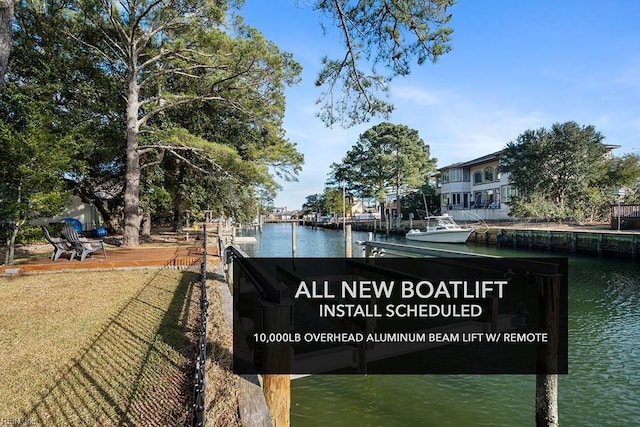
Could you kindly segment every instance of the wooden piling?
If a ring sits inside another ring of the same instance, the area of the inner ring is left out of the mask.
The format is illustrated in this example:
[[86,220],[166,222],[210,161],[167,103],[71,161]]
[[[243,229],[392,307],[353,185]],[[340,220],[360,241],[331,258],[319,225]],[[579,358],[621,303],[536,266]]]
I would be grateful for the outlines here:
[[292,258],[295,258],[296,256],[296,223],[294,222],[291,223],[292,233]]
[[558,388],[558,379],[557,374],[552,374],[548,372],[557,372],[558,364],[559,324],[560,294],[560,281],[558,276],[536,276],[538,286],[540,330],[548,333],[547,344],[538,344],[536,386],[535,415],[537,427],[558,427],[558,404],[557,400]]
[[347,258],[351,258],[352,256],[352,237],[351,224],[346,224],[345,227],[345,257]]
[[[291,389],[290,382],[291,350],[290,345],[286,343],[274,343],[266,346],[264,360],[266,373],[263,377],[263,389],[266,402],[270,413],[273,426],[280,427],[288,427],[290,423]],[[291,322],[293,306],[292,302],[275,304],[268,302],[262,302],[264,328],[265,332],[288,332],[292,330]]]

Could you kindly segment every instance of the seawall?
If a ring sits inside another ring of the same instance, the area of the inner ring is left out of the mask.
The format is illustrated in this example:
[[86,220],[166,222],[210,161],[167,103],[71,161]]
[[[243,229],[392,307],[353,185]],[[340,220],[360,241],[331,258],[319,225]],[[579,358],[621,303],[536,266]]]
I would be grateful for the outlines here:
[[[625,230],[621,231],[611,230],[596,226],[591,227],[585,226],[578,227],[550,225],[551,226],[539,225],[530,227],[521,224],[517,225],[500,226],[493,225],[479,229],[471,234],[467,242],[473,244],[495,245],[504,247],[515,248],[537,249],[569,253],[576,253],[603,256],[613,256],[637,258],[640,251],[640,230],[636,231]],[[408,224],[404,224],[400,229],[392,228],[388,230],[380,228],[379,223],[375,229],[372,222],[350,222],[353,231],[363,231],[394,235],[404,235],[409,229]],[[331,229],[342,229],[342,223],[320,224],[304,223],[300,222],[301,225]]]

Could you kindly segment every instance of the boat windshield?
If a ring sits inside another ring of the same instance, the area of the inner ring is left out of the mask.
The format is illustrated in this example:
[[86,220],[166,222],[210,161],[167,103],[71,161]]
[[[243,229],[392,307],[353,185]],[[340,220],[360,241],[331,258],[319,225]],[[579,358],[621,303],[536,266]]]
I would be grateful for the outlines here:
[[427,228],[429,230],[450,230],[455,229],[457,230],[461,228],[454,220],[452,217],[444,216],[438,216],[436,217],[432,217],[428,219],[428,223]]
[[436,222],[437,226],[441,227],[450,228],[458,228],[458,226],[455,222],[452,217],[438,217]]

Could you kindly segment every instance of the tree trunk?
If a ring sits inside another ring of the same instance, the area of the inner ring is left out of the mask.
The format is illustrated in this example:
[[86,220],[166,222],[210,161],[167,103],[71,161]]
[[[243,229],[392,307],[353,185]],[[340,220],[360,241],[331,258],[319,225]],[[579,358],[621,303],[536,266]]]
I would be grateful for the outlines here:
[[7,265],[14,265],[15,249],[15,242],[20,229],[24,224],[27,220],[22,220],[15,224],[8,245],[8,250],[6,260]]
[[144,216],[142,222],[142,229],[141,233],[143,239],[150,239],[151,235],[151,216],[150,212],[147,207],[145,210]]
[[396,179],[396,214],[397,218],[396,223],[396,228],[398,232],[400,230],[401,222],[401,210],[400,187],[400,179],[399,174]]
[[182,228],[182,221],[184,213],[182,206],[180,202],[174,204],[173,215],[173,222],[172,231],[176,232],[181,230]]
[[15,249],[15,243],[17,235],[19,231],[19,227],[16,226],[12,232],[8,247],[7,257],[6,261],[7,265],[13,265],[14,263]]
[[98,211],[101,215],[103,219],[108,225],[109,231],[113,233],[119,230],[121,226],[119,222],[118,218],[108,207],[102,200],[97,199],[92,202],[96,207]]
[[106,227],[110,233],[114,233],[118,231],[121,227],[118,216],[110,209],[107,203],[103,200],[94,196],[89,192],[83,189],[79,189],[77,194],[81,199],[85,203],[91,204],[95,206],[103,220],[107,224]]
[[15,3],[14,0],[0,0],[0,87],[1,89],[8,66],[8,60],[11,46],[12,34],[12,23]]
[[138,120],[139,106],[139,88],[135,80],[135,66],[130,66],[129,91],[127,99],[127,104],[126,135],[127,139],[126,154],[126,183],[124,197],[124,232],[123,245],[130,247],[139,246],[140,225],[142,217],[139,206],[139,193],[141,172],[141,168],[138,149],[139,124]]

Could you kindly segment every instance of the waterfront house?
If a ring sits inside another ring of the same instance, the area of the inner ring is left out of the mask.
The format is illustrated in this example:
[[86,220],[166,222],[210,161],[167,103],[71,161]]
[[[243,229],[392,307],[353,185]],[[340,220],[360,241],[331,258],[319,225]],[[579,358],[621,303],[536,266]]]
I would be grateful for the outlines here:
[[269,213],[266,218],[266,222],[288,222],[298,220],[302,214],[302,212],[298,210],[288,210],[286,206],[284,207],[273,207]]
[[502,220],[509,219],[509,202],[516,193],[516,189],[509,183],[508,174],[500,173],[499,164],[502,150],[468,161],[451,164],[438,169],[440,173],[439,182],[442,212],[448,214],[458,220],[474,220],[479,218],[485,220]]
[[[441,211],[451,216],[456,220],[501,220],[514,219],[509,216],[511,199],[518,194],[517,189],[509,183],[509,174],[499,172],[500,157],[505,150],[501,150],[472,160],[451,164],[438,169],[440,175],[438,183],[441,201]],[[611,150],[621,147],[618,145],[605,144],[607,151],[605,156],[611,156]]]

